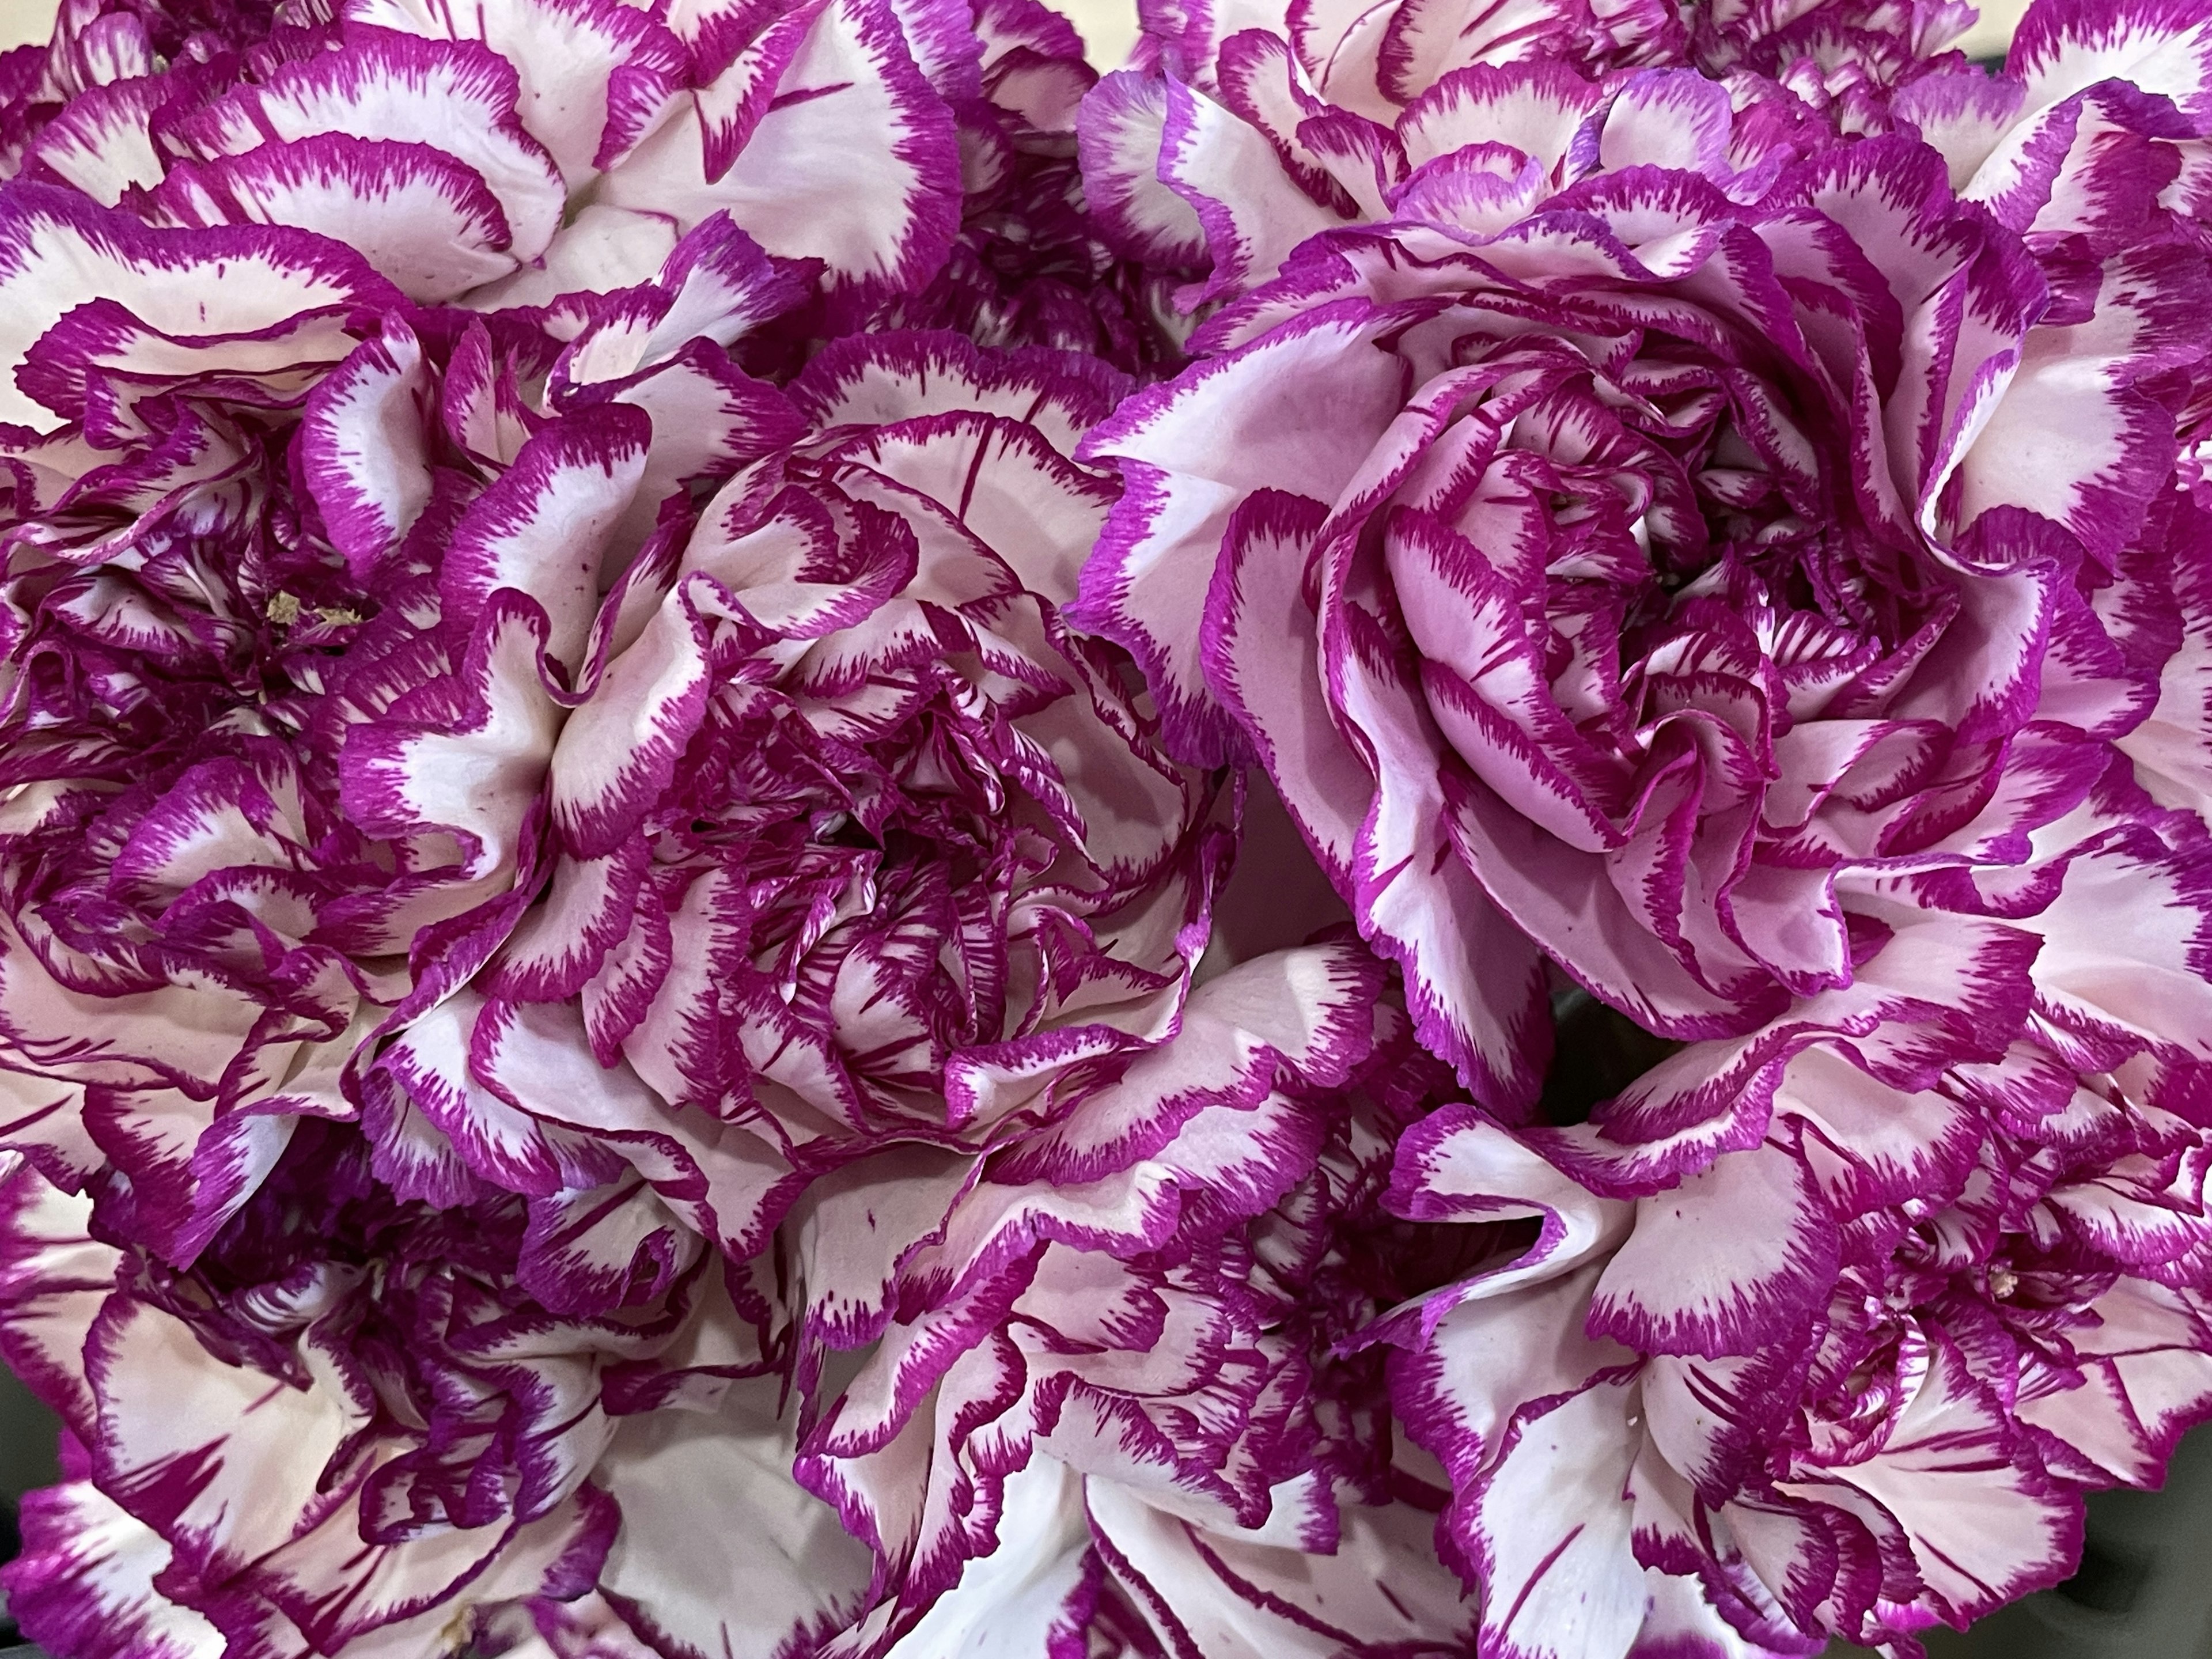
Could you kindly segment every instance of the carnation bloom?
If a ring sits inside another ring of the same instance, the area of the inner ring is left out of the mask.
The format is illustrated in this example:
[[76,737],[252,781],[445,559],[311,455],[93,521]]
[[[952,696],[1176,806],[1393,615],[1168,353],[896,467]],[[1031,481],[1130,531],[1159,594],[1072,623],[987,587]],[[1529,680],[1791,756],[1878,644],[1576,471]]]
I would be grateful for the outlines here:
[[[71,1],[51,46],[11,56],[20,174],[0,204],[6,452],[8,811],[0,1028],[10,1083],[6,1136],[70,1188],[110,1164],[106,1224],[185,1262],[277,1157],[295,1115],[352,1115],[346,1066],[377,1026],[435,1003],[498,943],[543,878],[537,825],[581,613],[691,491],[796,435],[801,416],[725,349],[817,289],[829,314],[845,315],[933,275],[958,216],[950,99],[976,78],[981,46],[961,12],[904,24],[864,2],[795,11],[763,33],[698,23],[685,37],[612,0],[457,9],[368,0],[331,15]],[[770,241],[806,244],[804,264],[772,260],[727,218],[734,206]],[[864,201],[854,153],[888,194]],[[775,107],[727,109],[739,83]],[[562,354],[588,332],[590,362]]]
[[1985,75],[1942,46],[1967,26],[1972,13],[1945,0],[1906,6],[1871,0],[1678,8],[1646,0],[1552,0],[1496,9],[1394,1],[1355,11],[1171,3],[1144,5],[1139,66],[1104,77],[1080,118],[1086,183],[1104,235],[1133,256],[1189,277],[1183,306],[1245,293],[1271,277],[1306,237],[1351,224],[1401,218],[1492,232],[1591,173],[1647,165],[1693,168],[1748,203],[1785,167],[1851,136],[1949,123],[1987,102]]
[[5,766],[14,790],[0,848],[6,917],[0,1019],[10,1083],[8,1138],[69,1187],[112,1162],[111,1224],[185,1262],[278,1154],[295,1115],[351,1115],[340,1077],[362,1037],[420,986],[416,971],[445,951],[502,936],[538,870],[532,818],[562,714],[558,678],[493,684],[496,665],[572,650],[576,602],[556,572],[592,556],[619,569],[690,477],[728,472],[799,428],[787,401],[733,366],[720,346],[803,289],[720,219],[688,238],[661,275],[623,296],[640,334],[624,372],[535,408],[524,400],[562,352],[545,325],[396,312],[397,296],[343,248],[292,231],[154,232],[56,189],[16,185],[0,207],[11,256],[10,315],[68,306],[63,269],[100,269],[108,293],[46,330],[25,362],[23,425],[10,428]]
[[[1327,231],[1200,331],[1199,364],[1132,399],[1089,444],[1127,483],[1075,613],[1139,657],[1182,753],[1257,755],[1376,947],[1403,964],[1423,1038],[1501,1110],[1524,1107],[1540,1076],[1544,955],[1644,1027],[1680,1040],[1744,1032],[1855,975],[1881,939],[1849,872],[2017,863],[2032,834],[2078,808],[2152,702],[2173,633],[2151,597],[2203,557],[2206,520],[2176,491],[2172,406],[2203,350],[2189,319],[2208,295],[2197,225],[2160,195],[2185,142],[2117,82],[2070,94],[2078,142],[2028,169],[2002,148],[1978,174],[1904,131],[1752,158],[1730,149],[1728,100],[1704,81],[1585,82],[1562,68],[1457,70],[1358,153],[1384,191],[1363,198],[1371,228]],[[2049,85],[2094,48],[2062,24],[2029,86]]]
[[949,1194],[926,1148],[892,1146],[813,1187],[781,1230],[789,1302],[764,1268],[729,1268],[637,1180],[594,1200],[594,1225],[648,1243],[654,1266],[580,1316],[574,1243],[511,1194],[441,1207],[395,1194],[371,1175],[369,1146],[353,1126],[311,1126],[187,1272],[85,1237],[90,1208],[24,1170],[13,1179],[0,1340],[83,1444],[69,1485],[37,1500],[9,1592],[32,1630],[88,1659],[153,1651],[386,1652],[434,1638],[533,1631],[563,1653],[842,1652],[954,1658],[977,1636],[1125,1632],[1224,1652],[1463,1642],[1473,1614],[1430,1539],[1440,1490],[1393,1449],[1377,1357],[1335,1351],[1379,1306],[1428,1281],[1377,1200],[1395,1138],[1439,1076],[1385,1003],[1381,966],[1347,941],[1268,954],[1227,970],[1193,995],[1179,1036],[1086,1096],[1050,1130],[969,1165]]
[[511,1194],[441,1206],[398,1197],[372,1176],[368,1146],[352,1126],[315,1127],[295,1137],[283,1162],[186,1273],[86,1237],[88,1207],[23,1170],[10,1182],[0,1324],[7,1358],[69,1425],[64,1485],[27,1502],[25,1554],[6,1571],[12,1609],[52,1651],[93,1659],[213,1659],[217,1654],[370,1656],[501,1649],[518,1626],[535,1622],[610,1656],[787,1651],[816,1644],[851,1620],[867,1581],[868,1552],[790,1477],[795,1438],[787,1344],[767,1275],[727,1264],[638,1182],[596,1200],[594,1222],[646,1244],[657,1267],[583,1316],[548,1305],[578,1301],[572,1240],[538,1224]]
[[914,1181],[910,1160],[888,1152],[817,1188],[793,1215],[796,1267],[810,1302],[808,1342],[856,1354],[801,1354],[818,1419],[802,1439],[796,1470],[878,1554],[872,1608],[834,1650],[954,1655],[985,1632],[1036,1645],[1102,1619],[1133,1620],[1170,1650],[1232,1655],[1458,1644],[1471,1626],[1457,1583],[1433,1555],[1419,1480],[1395,1472],[1388,1415],[1371,1358],[1345,1362],[1334,1348],[1397,1293],[1390,1219],[1375,1210],[1390,1145],[1440,1069],[1411,1048],[1403,1017],[1382,1002],[1381,966],[1348,939],[1270,953],[1230,968],[1192,994],[1180,1033],[1039,1132],[981,1160],[928,1230],[859,1226]]
[[961,185],[951,98],[974,86],[979,46],[963,6],[939,3],[901,15],[879,0],[836,0],[757,17],[711,8],[680,8],[672,25],[620,0],[501,0],[463,7],[433,0],[363,0],[293,9],[260,40],[241,27],[173,40],[164,65],[129,0],[74,0],[30,106],[73,91],[21,156],[23,176],[67,185],[160,226],[288,226],[352,246],[411,299],[490,308],[648,281],[684,233],[727,210],[774,254],[823,258],[832,302],[846,309],[927,280],[942,260],[958,221]]
[[[573,1598],[597,1582],[619,1514],[590,1474],[663,1355],[677,1368],[695,1363],[703,1328],[720,1322],[742,1337],[711,1252],[641,1196],[674,1251],[669,1275],[604,1319],[552,1315],[520,1286],[537,1270],[522,1205],[512,1198],[441,1210],[396,1198],[370,1176],[367,1146],[350,1127],[319,1127],[295,1137],[283,1160],[186,1273],[86,1237],[90,1209],[23,1168],[7,1187],[9,1265],[0,1335],[11,1364],[62,1416],[74,1440],[69,1484],[30,1500],[25,1555],[8,1570],[16,1616],[59,1651],[95,1656],[423,1650],[471,1624],[470,1607],[540,1594]],[[743,1371],[742,1344],[723,1340],[724,1376]]]
[[2155,1481],[2179,1432],[2212,1409],[2211,1250],[2200,1034],[2212,1012],[2212,868],[2203,825],[2135,801],[2127,830],[1936,912],[1917,908],[1914,880],[1881,890],[1896,935],[1855,988],[1748,1038],[1689,1045],[1576,1127],[1509,1131],[1473,1108],[1443,1110],[1401,1139],[1391,1202],[1405,1216],[1483,1228],[1534,1217],[1537,1237],[1511,1261],[1395,1313],[1376,1332],[1402,1347],[1393,1383],[1401,1419],[1452,1471],[1446,1535],[1486,1595],[1488,1638],[1507,1651],[1607,1659],[1629,1650],[1656,1574],[1687,1578],[1742,1639],[1767,1650],[1814,1652],[1831,1637],[1889,1644],[1937,1621],[1960,1626],[2069,1570],[2086,1489]]
[[[931,1203],[962,1157],[1059,1115],[1075,1095],[1174,1030],[1229,838],[1214,787],[1163,757],[1118,681],[1114,653],[1070,634],[1058,617],[1111,491],[1064,453],[1109,404],[1118,383],[1093,366],[1050,352],[984,355],[951,336],[885,334],[830,345],[791,388],[807,435],[746,468],[706,505],[688,536],[662,537],[571,621],[577,679],[549,767],[547,885],[495,952],[453,951],[444,988],[376,1057],[365,1085],[382,1171],[402,1190],[435,1195],[483,1182],[560,1206],[634,1167],[739,1260],[751,1255],[807,1183],[886,1145],[943,1152],[909,1201]],[[535,695],[537,664],[524,653],[485,665],[489,702]],[[393,760],[394,823],[418,788],[436,789],[436,748]],[[582,336],[571,360],[589,364],[621,334]]]
[[[2207,1148],[2193,1125],[2089,1085],[2032,1127],[1979,1122],[1943,1095],[1893,1092],[1814,1051],[1782,1079],[1770,1138],[1635,1206],[1595,1198],[1474,1114],[1433,1121],[1405,1142],[1401,1203],[1426,1218],[1540,1217],[1547,1245],[1409,1319],[1395,1401],[1406,1423],[1452,1470],[1455,1495],[1445,1528],[1486,1594],[1487,1639],[1524,1655],[1616,1656],[1631,1650],[1660,1573],[1686,1578],[1743,1639],[1763,1650],[1814,1654],[1834,1634],[1863,1644],[1892,1643],[1938,1621],[1961,1626],[2005,1601],[2066,1577],[2077,1555],[2083,1490],[2155,1480],[2180,1431],[2212,1406],[2203,1258],[2212,1237],[2201,1195]],[[1724,1249],[1764,1223],[1788,1227],[1802,1281],[1784,1301]],[[1682,1280],[1717,1295],[1735,1277],[1735,1326],[1668,1328]],[[1894,1150],[1900,1119],[1934,1144]]]

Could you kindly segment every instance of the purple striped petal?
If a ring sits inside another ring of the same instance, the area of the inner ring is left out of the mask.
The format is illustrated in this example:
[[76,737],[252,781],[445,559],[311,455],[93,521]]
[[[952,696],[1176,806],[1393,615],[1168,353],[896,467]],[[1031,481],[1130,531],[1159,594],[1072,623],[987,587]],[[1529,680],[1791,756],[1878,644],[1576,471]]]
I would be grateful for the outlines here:
[[2093,7],[2075,0],[2047,0],[2024,20],[2008,56],[2007,72],[2025,82],[2029,109],[2050,106],[2099,81],[2118,78],[2171,100],[2203,130],[2212,118],[2212,27],[2184,0],[2130,0]]
[[451,617],[472,620],[503,590],[539,606],[547,618],[546,655],[574,672],[579,665],[608,574],[603,568],[607,538],[629,508],[645,472],[653,438],[651,418],[631,404],[608,404],[573,415],[532,436],[499,480],[474,501],[455,528],[440,582]]
[[21,1512],[24,1552],[0,1572],[13,1617],[25,1632],[54,1652],[83,1656],[83,1659],[216,1659],[227,1652],[224,1634],[199,1613],[168,1600],[154,1585],[170,1566],[171,1550],[160,1536],[106,1498],[88,1481],[79,1480],[27,1494]]
[[1207,255],[1206,228],[1190,204],[1160,179],[1158,170],[1169,111],[1167,82],[1133,69],[1104,75],[1085,99],[1079,119],[1080,153],[1088,198],[1103,235],[1123,253],[1168,269],[1194,266]]

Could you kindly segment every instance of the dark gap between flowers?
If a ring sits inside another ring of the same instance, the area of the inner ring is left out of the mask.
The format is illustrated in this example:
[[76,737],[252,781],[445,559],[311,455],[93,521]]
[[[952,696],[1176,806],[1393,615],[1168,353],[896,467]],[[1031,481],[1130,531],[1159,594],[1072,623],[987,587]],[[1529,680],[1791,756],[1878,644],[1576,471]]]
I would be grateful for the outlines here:
[[2124,1614],[2134,1606],[2148,1574],[2148,1562],[2133,1553],[2104,1547],[2093,1537],[2087,1540],[2075,1573],[2053,1588],[2052,1594],[2090,1612],[2116,1616]]
[[1553,993],[1554,1051],[1536,1109],[1539,1120],[1559,1127],[1586,1121],[1595,1106],[1617,1094],[1683,1044],[1650,1033],[1578,986]]

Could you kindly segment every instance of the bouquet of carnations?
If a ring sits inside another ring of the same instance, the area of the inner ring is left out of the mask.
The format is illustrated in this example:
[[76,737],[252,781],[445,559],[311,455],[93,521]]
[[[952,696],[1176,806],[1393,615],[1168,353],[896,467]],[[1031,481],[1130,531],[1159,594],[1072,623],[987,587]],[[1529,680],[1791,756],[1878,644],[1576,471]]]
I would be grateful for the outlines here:
[[1744,1659],[1858,1642],[1897,1655],[2069,1571],[2087,1491],[2151,1483],[2212,1395],[2212,21],[2203,0],[2038,0],[2001,69],[1948,49],[1973,17],[1958,0],[1147,0],[1133,61],[1103,76],[1044,0],[64,0],[52,41],[0,58],[0,1352],[64,1420],[63,1484],[27,1499],[11,1607],[57,1659]]

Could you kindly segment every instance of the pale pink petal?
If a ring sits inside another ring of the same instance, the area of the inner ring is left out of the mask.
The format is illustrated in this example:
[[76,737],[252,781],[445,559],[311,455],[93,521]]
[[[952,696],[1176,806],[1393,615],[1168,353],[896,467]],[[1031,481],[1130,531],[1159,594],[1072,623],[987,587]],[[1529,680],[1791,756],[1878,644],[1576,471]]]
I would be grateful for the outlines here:
[[599,1478],[622,1509],[623,1524],[600,1580],[602,1592],[659,1651],[679,1659],[726,1659],[730,1653],[774,1652],[785,1644],[810,1645],[850,1618],[870,1580],[868,1553],[842,1528],[836,1511],[796,1484],[790,1471],[794,1445],[788,1420],[778,1421],[780,1384],[770,1378],[732,1382],[716,1407],[707,1411],[662,1410],[624,1421],[601,1465]]
[[1928,1375],[1879,1453],[1864,1462],[1838,1468],[1832,1477],[1874,1498],[1903,1527],[1920,1576],[1951,1619],[1961,1626],[2003,1602],[2066,1576],[2079,1553],[2081,1521],[2076,1502],[2040,1471],[2007,1451],[1999,1404],[1971,1376],[1948,1342],[1938,1340]]
[[538,665],[547,639],[544,617],[511,594],[493,599],[459,674],[444,684],[428,687],[413,706],[403,702],[392,720],[354,729],[343,756],[345,802],[356,822],[374,833],[397,837],[437,829],[451,832],[459,842],[465,873],[502,887],[511,880],[520,858],[524,816],[537,799],[560,726],[560,710],[546,692]]
[[2016,34],[2007,62],[2008,73],[2025,82],[2028,111],[2046,107],[2100,81],[2115,77],[2172,100],[2203,129],[2212,118],[2212,22],[2186,0],[2120,0],[2120,3],[2090,5],[2081,0],[2050,0],[2036,7]]
[[477,500],[455,527],[441,577],[441,593],[459,615],[471,617],[495,594],[506,588],[542,606],[550,624],[545,653],[573,672],[579,665],[604,586],[602,567],[611,532],[627,511],[645,471],[653,433],[650,417],[628,404],[611,403],[574,414],[532,436],[505,474]]
[[85,1359],[100,1407],[99,1436],[92,1446],[94,1477],[173,1545],[182,1560],[209,1581],[219,1581],[315,1527],[350,1494],[322,1490],[326,1472],[347,1436],[367,1423],[367,1405],[331,1387],[301,1388],[247,1367],[227,1365],[206,1353],[184,1322],[142,1302],[118,1297],[93,1328]]
[[1196,628],[1231,513],[1252,489],[1279,489],[1332,503],[1398,413],[1403,393],[1400,367],[1371,343],[1389,325],[1362,304],[1323,308],[1241,352],[1202,362],[1170,396],[1161,391],[1138,393],[1087,440],[1083,454],[1118,464],[1127,488],[1083,576],[1081,601],[1070,613],[1078,622],[1123,644],[1147,671],[1171,746],[1194,757],[1220,757],[1231,748],[1226,722],[1204,687]]
[[90,1237],[91,1200],[61,1191],[31,1168],[18,1168],[0,1190],[5,1216],[6,1266],[0,1272],[0,1349],[11,1370],[49,1406],[82,1441],[94,1434],[95,1406],[84,1372],[84,1345],[92,1326],[114,1286],[121,1252]]
[[1828,1295],[1838,1257],[1837,1224],[1797,1160],[1776,1148],[1764,1146],[1724,1155],[1676,1187],[1639,1200],[1635,1229],[1605,1271],[1592,1305],[1591,1327],[1644,1352],[1717,1354],[1744,1352],[1783,1336]]
[[1606,1659],[1627,1652],[1645,1617],[1650,1600],[1642,1568],[1631,1549],[1631,1511],[1624,1495],[1638,1440],[1632,1424],[1638,1395],[1632,1380],[1593,1380],[1562,1402],[1516,1415],[1508,1427],[1473,1508],[1470,1531],[1484,1589],[1481,1625],[1484,1650],[1504,1659]]
[[[252,226],[207,232],[150,230],[128,216],[108,213],[85,198],[56,189],[17,185],[0,209],[0,356],[18,364],[46,330],[91,295],[118,301],[152,328],[179,337],[253,333],[319,307],[360,302],[380,307],[398,297],[357,256],[328,241],[293,230]],[[55,417],[24,396],[10,377],[0,387],[0,419],[44,432],[58,424]]]
[[1331,1552],[1317,1554],[1205,1529],[1167,1510],[1152,1506],[1111,1480],[1095,1477],[1085,1484],[1085,1499],[1102,1554],[1170,1650],[1236,1659],[1330,1659],[1340,1653],[1466,1643],[1474,1619],[1462,1585],[1434,1559],[1429,1516],[1406,1504],[1376,1509],[1348,1505],[1341,1511],[1341,1534]]
[[1104,76],[1085,98],[1078,126],[1083,173],[1090,205],[1105,237],[1123,252],[1170,268],[1194,266],[1206,256],[1206,230],[1193,207],[1159,179],[1158,169],[1168,114],[1168,84],[1158,76],[1124,69]]
[[938,1598],[924,1615],[884,1653],[883,1659],[1031,1659],[1038,1654],[1058,1654],[1080,1638],[1090,1585],[1083,1481],[1059,1462],[1039,1455],[1003,1483],[995,1551],[968,1565],[958,1584]]
[[517,112],[522,125],[551,155],[571,192],[581,189],[593,176],[603,143],[649,125],[680,85],[687,67],[680,43],[645,11],[614,0],[481,0],[476,4],[447,4],[444,0],[349,0],[343,9],[350,21],[430,38],[479,40],[512,65],[520,82]]

